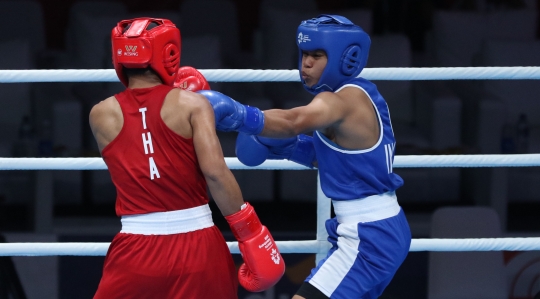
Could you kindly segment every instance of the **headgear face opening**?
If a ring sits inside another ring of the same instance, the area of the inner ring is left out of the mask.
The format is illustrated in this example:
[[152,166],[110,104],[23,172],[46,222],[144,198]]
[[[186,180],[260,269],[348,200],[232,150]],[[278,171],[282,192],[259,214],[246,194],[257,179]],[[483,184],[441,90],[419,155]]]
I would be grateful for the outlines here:
[[171,21],[166,19],[144,18],[136,18],[138,19],[125,20],[121,21],[113,29],[111,35],[113,64],[120,81],[126,86],[128,86],[128,80],[123,72],[123,68],[142,68],[151,67],[158,75],[165,85],[172,86],[176,76],[180,61],[181,45],[180,31]]
[[308,20],[302,21],[297,30],[297,43],[299,50],[299,56],[298,69],[301,74],[302,62],[302,52],[307,51],[324,50],[327,56],[328,62],[318,82],[310,87],[302,80],[305,89],[313,94],[317,94],[323,91],[334,91],[339,85],[345,81],[356,77],[362,70],[365,66],[367,62],[371,41],[368,34],[359,27],[346,18],[338,15],[321,15],[316,18]]

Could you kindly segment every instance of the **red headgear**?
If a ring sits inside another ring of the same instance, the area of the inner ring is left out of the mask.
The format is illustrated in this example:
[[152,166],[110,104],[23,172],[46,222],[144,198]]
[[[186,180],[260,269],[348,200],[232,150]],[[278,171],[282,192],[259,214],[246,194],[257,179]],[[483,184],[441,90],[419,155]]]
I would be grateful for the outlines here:
[[[172,86],[179,68],[181,47],[180,30],[169,20],[165,19],[143,18],[127,20],[120,21],[113,29],[111,35],[113,65],[120,80],[126,87],[128,84],[128,80],[123,72],[123,68],[145,68],[149,66],[155,71],[166,85]],[[149,29],[148,28],[150,24],[158,25]]]

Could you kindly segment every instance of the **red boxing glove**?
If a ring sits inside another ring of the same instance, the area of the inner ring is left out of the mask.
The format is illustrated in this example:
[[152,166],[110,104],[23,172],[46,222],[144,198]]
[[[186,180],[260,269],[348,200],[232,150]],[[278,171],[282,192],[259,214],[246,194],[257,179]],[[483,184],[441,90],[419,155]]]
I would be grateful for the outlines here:
[[225,217],[231,228],[233,233],[238,241],[244,262],[240,267],[238,275],[240,284],[247,290],[251,292],[261,292],[271,287],[277,283],[283,275],[285,270],[285,265],[274,240],[266,227],[262,225],[252,206],[248,202],[244,208],[238,212]]
[[211,89],[209,84],[203,75],[199,71],[192,67],[186,66],[179,68],[177,74],[176,78],[173,84],[174,87],[189,91],[195,92],[201,90],[209,90]]

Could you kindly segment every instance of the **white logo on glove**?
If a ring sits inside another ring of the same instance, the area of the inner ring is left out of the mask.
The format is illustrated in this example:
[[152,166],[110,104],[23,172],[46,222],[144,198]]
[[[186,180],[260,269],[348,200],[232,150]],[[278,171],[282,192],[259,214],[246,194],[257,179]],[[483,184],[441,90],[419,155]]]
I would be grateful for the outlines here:
[[270,239],[269,235],[266,235],[264,239],[265,240],[262,245],[261,243],[258,247],[260,248],[264,248],[263,247],[268,250],[272,245],[271,239]]
[[275,264],[279,264],[281,258],[279,254],[275,248],[273,248],[271,254],[271,258]]

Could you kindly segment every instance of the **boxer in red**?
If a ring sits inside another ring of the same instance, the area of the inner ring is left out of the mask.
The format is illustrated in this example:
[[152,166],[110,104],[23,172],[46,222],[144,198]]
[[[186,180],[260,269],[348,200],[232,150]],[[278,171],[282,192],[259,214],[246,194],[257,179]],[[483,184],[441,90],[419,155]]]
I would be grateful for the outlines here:
[[[213,108],[202,95],[192,92],[210,88],[204,77],[195,69],[187,67],[179,68],[181,43],[179,31],[173,23],[164,19],[140,18],[118,22],[111,35],[114,67],[121,82],[126,86],[126,90],[95,105],[90,113],[90,126],[117,191],[116,212],[122,222],[122,230],[114,237],[106,256],[101,280],[94,298],[180,298],[184,299],[219,298],[237,298],[238,278],[243,287],[250,291],[262,291],[276,284],[284,273],[284,262],[270,233],[260,222],[252,206],[244,202],[237,182],[225,163],[219,141],[216,135]],[[245,263],[240,268],[237,279],[232,258],[222,234],[213,223],[208,201],[207,187],[236,237]]]

